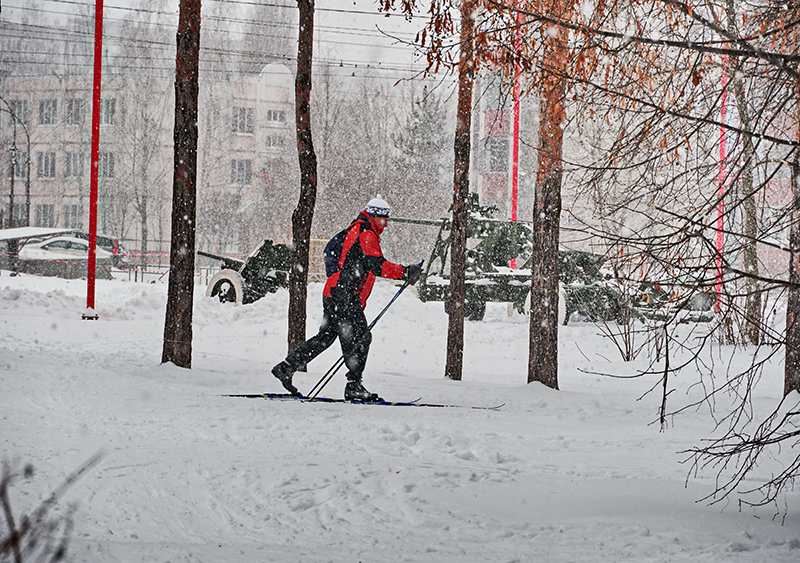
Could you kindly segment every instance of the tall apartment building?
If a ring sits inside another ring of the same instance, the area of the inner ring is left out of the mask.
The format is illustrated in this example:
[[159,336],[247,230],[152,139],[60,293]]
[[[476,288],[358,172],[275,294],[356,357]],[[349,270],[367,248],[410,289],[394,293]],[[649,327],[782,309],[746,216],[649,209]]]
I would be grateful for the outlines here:
[[[282,65],[268,65],[257,75],[232,75],[223,80],[200,78],[198,170],[198,243],[204,248],[227,253],[249,253],[255,241],[268,237],[287,242],[290,230],[283,208],[289,191],[293,193],[295,167],[293,126],[293,78],[290,70]],[[9,226],[11,213],[15,227],[26,224],[26,187],[29,183],[31,226],[88,229],[92,88],[90,76],[49,74],[45,76],[5,77],[0,84],[3,111],[0,120],[0,154],[6,165],[0,180],[2,226]],[[121,238],[131,251],[164,252],[168,249],[173,162],[172,129],[174,110],[173,79],[113,74],[104,79],[100,109],[100,126],[98,231]],[[30,157],[30,179],[24,163]],[[14,205],[9,210],[12,185]]]
[[[84,92],[92,87],[83,78],[75,77],[66,84],[53,77],[36,77],[17,80],[6,78],[2,94],[5,110],[0,121],[0,142],[6,173],[2,174],[3,210],[4,227],[11,225],[9,215],[13,216],[13,226],[23,226],[28,219],[25,196],[30,195],[30,222],[33,226],[79,228],[85,223],[83,210],[87,208],[83,200],[87,192],[81,189],[84,179],[88,179],[88,136],[90,131],[88,98]],[[103,98],[101,117],[109,142],[118,116],[115,112],[116,98]],[[102,153],[100,169],[104,182],[114,177],[114,156],[112,151],[107,150]],[[13,183],[13,209],[8,207]]]

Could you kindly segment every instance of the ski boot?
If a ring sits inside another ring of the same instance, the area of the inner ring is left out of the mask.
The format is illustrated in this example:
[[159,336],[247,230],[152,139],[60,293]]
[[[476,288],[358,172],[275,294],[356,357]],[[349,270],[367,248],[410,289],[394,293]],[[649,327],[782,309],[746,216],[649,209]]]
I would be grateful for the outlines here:
[[360,380],[350,380],[346,385],[344,395],[345,400],[361,402],[381,402],[384,400],[375,393],[371,393],[365,388]]
[[293,370],[291,368],[284,360],[272,368],[271,372],[276,378],[280,380],[283,387],[293,395],[301,396],[301,394],[298,390],[292,383]]

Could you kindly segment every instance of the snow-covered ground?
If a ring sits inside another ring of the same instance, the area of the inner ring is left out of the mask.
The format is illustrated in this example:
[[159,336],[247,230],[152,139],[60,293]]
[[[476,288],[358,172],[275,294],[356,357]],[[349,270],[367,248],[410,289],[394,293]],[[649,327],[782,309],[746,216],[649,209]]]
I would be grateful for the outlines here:
[[[3,271],[0,275],[0,458],[19,467],[31,462],[37,474],[10,489],[11,504],[18,516],[36,506],[70,473],[98,451],[105,453],[101,462],[74,485],[64,502],[79,502],[67,560],[79,562],[261,562],[272,561],[647,562],[800,561],[800,492],[793,491],[776,507],[740,510],[736,502],[714,505],[696,501],[714,490],[715,473],[691,475],[683,451],[713,434],[714,424],[706,409],[693,410],[671,419],[665,432],[655,423],[661,395],[643,393],[657,382],[654,378],[614,379],[585,372],[633,373],[639,364],[622,364],[612,344],[592,325],[578,323],[560,329],[560,392],[526,382],[528,325],[520,314],[509,316],[505,305],[490,304],[484,322],[467,324],[464,381],[443,379],[447,319],[440,303],[421,303],[410,291],[402,295],[377,326],[364,385],[388,399],[503,406],[500,410],[392,407],[229,398],[222,395],[283,390],[268,371],[285,353],[288,294],[283,291],[247,306],[222,305],[204,297],[204,286],[196,287],[192,370],[160,364],[166,294],[166,282],[98,281],[96,321],[84,321],[86,282],[27,276],[11,277]],[[775,407],[782,393],[782,364],[777,359],[765,369],[754,406],[756,417]],[[308,390],[339,355],[338,344],[294,379],[301,390]],[[691,400],[699,390],[687,390],[698,374],[688,368],[673,379],[672,407]],[[367,316],[372,319],[397,289],[380,281],[371,298]],[[319,284],[309,291],[309,333],[316,331],[321,313]],[[787,451],[756,469],[751,483],[770,474],[796,452]],[[345,377],[340,373],[322,394],[341,397]]]

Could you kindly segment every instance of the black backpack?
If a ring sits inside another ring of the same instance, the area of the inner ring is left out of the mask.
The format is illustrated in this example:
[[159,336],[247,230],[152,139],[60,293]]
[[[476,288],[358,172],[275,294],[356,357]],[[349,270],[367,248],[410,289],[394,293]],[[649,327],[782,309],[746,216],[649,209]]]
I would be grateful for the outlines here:
[[352,225],[337,233],[326,245],[324,252],[324,256],[326,276],[329,277],[340,270],[339,263],[344,240]]

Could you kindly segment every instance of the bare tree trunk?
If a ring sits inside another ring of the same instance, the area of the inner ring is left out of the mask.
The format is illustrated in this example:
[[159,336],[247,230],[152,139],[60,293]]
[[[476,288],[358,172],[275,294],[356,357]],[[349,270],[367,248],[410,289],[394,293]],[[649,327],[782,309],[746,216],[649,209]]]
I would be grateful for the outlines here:
[[[741,178],[742,179],[743,236],[743,261],[744,271],[749,275],[745,280],[745,337],[751,343],[757,345],[761,342],[762,329],[761,316],[762,303],[758,279],[759,271],[757,250],[758,228],[758,210],[753,183],[753,171],[755,152],[752,136],[744,135],[742,139],[743,145]],[[747,132],[752,132],[752,126],[741,78],[734,77],[732,85],[742,129]]]
[[[789,273],[789,283],[787,302],[785,348],[785,374],[784,397],[794,391],[800,391],[800,153],[795,149],[792,171],[791,187],[792,193],[792,201],[789,242],[790,250]],[[800,140],[800,78],[794,78],[796,140]],[[794,34],[796,39],[797,30]]]
[[147,267],[147,240],[148,236],[147,215],[147,199],[143,197],[140,211],[141,221],[141,244],[140,248],[141,252],[140,262],[142,270],[142,276],[144,275],[144,271]]
[[[558,321],[559,271],[558,256],[561,203],[563,132],[566,116],[564,105],[566,65],[567,61],[566,30],[553,28],[552,35],[545,40],[541,85],[537,183],[533,213],[533,233],[532,276],[529,339],[528,383],[537,381],[558,390]],[[569,6],[564,6],[563,1],[552,7],[554,12],[569,17]]]
[[[790,284],[788,290],[786,321],[785,352],[785,374],[784,397],[793,391],[800,391],[800,159],[796,152],[792,169],[792,192],[793,200],[789,243],[790,249],[789,280]],[[800,84],[798,84],[798,94],[800,94]],[[797,125],[800,129],[800,120]]]
[[[795,149],[792,171],[791,187],[792,191],[792,201],[789,242],[790,250],[789,273],[789,283],[787,302],[785,348],[785,374],[784,397],[794,391],[800,392],[800,153]],[[800,94],[800,78],[795,77],[795,109],[796,139],[800,141]]]
[[176,74],[175,83],[174,162],[170,262],[170,269],[162,359],[162,363],[172,362],[181,367],[190,368],[192,351],[192,313],[194,282],[196,195],[198,92],[198,76],[200,41],[201,0],[180,0],[179,23],[177,38]]
[[464,335],[465,273],[465,265],[468,215],[467,202],[469,190],[469,174],[472,97],[474,82],[473,38],[474,22],[472,13],[473,5],[470,0],[462,0],[461,12],[459,82],[457,118],[454,147],[455,158],[454,165],[454,183],[453,218],[451,236],[450,292],[449,301],[449,317],[445,377],[455,380],[462,380]]
[[[762,335],[761,316],[762,302],[758,279],[759,272],[757,250],[758,224],[758,211],[753,184],[753,174],[755,151],[752,135],[742,135],[742,143],[741,174],[743,222],[742,228],[743,238],[742,251],[744,272],[749,276],[745,279],[744,338],[754,345],[760,344]],[[746,132],[752,132],[752,124],[737,57],[731,57],[730,64],[731,90],[735,99],[741,127]],[[728,31],[736,32],[736,9],[733,0],[728,0],[726,4]]]
[[140,264],[143,276],[146,269],[147,239],[148,234],[147,227],[147,203],[149,194],[146,159],[144,157],[141,168],[141,177],[142,187],[141,192],[134,189],[134,194],[136,198],[136,207],[140,215],[140,229],[141,233],[140,254]]
[[305,341],[306,333],[306,314],[310,235],[316,199],[317,173],[317,162],[311,135],[310,104],[312,81],[312,72],[314,0],[298,0],[299,15],[298,63],[295,88],[296,102],[296,125],[298,154],[301,179],[300,199],[292,215],[292,229],[294,252],[294,262],[289,278],[289,288],[290,294],[288,328],[288,351],[292,351]]

